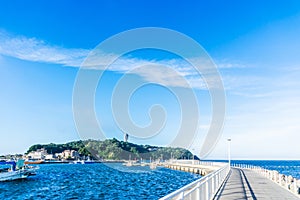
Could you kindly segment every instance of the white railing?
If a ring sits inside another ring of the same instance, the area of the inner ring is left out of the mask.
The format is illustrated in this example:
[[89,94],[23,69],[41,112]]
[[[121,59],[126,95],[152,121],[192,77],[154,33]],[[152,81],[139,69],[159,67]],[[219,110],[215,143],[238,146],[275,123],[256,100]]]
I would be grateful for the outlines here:
[[195,199],[208,200],[213,198],[219,189],[226,178],[230,170],[230,166],[227,164],[221,168],[195,181],[179,189],[160,199],[161,200],[179,199],[181,200],[185,199],[193,200]]
[[295,178],[294,177],[281,174],[278,171],[274,170],[268,170],[261,167],[251,165],[239,164],[235,164],[231,165],[231,166],[244,169],[249,169],[254,171],[262,175],[276,183],[282,187],[288,190],[293,193],[299,197],[300,197],[300,180],[298,180]]
[[188,164],[197,165],[214,166],[221,166],[225,164],[227,164],[227,162],[221,162],[207,161],[191,160],[182,160],[172,159],[174,160],[170,160],[166,161],[166,163],[173,164]]

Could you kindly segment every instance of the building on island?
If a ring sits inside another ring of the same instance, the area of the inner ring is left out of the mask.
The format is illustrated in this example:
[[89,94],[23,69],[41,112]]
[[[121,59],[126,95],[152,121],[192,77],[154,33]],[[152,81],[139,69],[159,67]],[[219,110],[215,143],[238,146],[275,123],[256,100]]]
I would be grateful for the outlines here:
[[66,150],[62,152],[62,158],[67,159],[71,159],[69,158],[74,159],[79,159],[80,157],[79,153],[77,152],[79,151],[73,150]]
[[47,156],[46,154],[44,159],[47,160],[55,160],[56,159],[55,155],[51,154],[47,154]]
[[28,152],[27,158],[29,159],[36,160],[40,160],[45,159],[46,155],[48,155],[47,151],[43,148],[39,149],[35,150],[37,151],[33,151],[29,153]]
[[32,160],[52,160],[69,159],[80,159],[80,156],[78,151],[74,150],[66,150],[60,153],[50,154],[48,154],[46,150],[43,148],[39,149],[35,150],[37,151],[32,151],[26,155],[25,159]]

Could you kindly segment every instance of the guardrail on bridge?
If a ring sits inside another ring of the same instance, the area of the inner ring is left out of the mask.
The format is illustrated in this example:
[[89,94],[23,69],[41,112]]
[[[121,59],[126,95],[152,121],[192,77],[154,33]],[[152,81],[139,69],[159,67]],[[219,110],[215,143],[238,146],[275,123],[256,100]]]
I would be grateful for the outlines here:
[[226,178],[230,170],[230,167],[227,163],[226,165],[215,171],[191,183],[175,191],[160,199],[160,200],[181,199],[181,200],[186,199],[194,200],[195,199],[208,200],[213,198],[219,189]]

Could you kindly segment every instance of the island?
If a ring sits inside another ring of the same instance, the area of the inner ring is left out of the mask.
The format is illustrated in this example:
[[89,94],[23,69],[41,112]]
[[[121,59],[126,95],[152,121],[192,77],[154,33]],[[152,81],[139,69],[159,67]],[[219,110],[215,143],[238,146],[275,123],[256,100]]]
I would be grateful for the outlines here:
[[84,140],[74,141],[63,144],[56,144],[52,143],[48,144],[35,144],[30,147],[25,154],[21,154],[1,156],[2,159],[17,158],[22,158],[39,164],[51,162],[67,162],[77,160],[113,161],[132,160],[151,160],[188,159],[198,159],[198,157],[194,156],[189,150],[181,148],[166,147],[162,147],[149,145],[141,145],[132,143],[125,141],[120,141],[115,138],[111,139],[107,139],[102,141],[98,140]]

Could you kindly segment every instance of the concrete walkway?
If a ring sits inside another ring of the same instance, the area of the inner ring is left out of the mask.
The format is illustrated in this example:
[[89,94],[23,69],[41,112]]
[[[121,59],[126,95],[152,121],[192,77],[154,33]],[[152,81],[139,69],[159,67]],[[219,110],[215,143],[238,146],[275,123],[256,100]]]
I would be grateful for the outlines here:
[[268,179],[253,171],[245,169],[231,168],[230,174],[227,180],[225,180],[225,184],[220,188],[220,190],[214,199],[219,200],[226,200],[249,199],[258,200],[262,199],[291,200],[299,200],[299,198],[285,189],[281,187],[272,181]]

